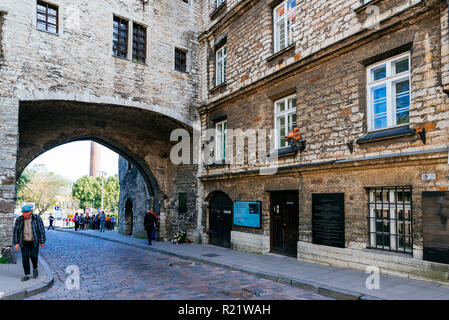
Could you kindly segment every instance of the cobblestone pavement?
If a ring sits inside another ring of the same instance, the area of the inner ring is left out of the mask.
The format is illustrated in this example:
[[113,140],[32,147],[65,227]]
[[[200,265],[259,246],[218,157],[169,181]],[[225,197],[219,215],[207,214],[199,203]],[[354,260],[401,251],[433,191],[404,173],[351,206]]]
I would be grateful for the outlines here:
[[[194,262],[163,254],[103,240],[74,234],[54,231],[47,231],[47,244],[40,251],[55,274],[55,282],[52,288],[47,291],[29,298],[30,300],[43,299],[56,300],[61,299],[68,300],[79,299],[83,300],[98,299],[131,299],[190,300],[205,299],[210,300],[221,299],[226,300],[241,299],[256,300],[260,299],[305,300],[325,300],[329,298],[276,282],[260,278],[240,272]],[[69,275],[65,269],[71,265],[78,266],[80,271],[80,289],[67,289],[65,283]]]

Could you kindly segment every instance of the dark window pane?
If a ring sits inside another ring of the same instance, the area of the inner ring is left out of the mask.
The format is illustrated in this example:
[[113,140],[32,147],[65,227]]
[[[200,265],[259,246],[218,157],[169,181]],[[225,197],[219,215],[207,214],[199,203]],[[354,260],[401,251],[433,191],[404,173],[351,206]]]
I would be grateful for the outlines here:
[[37,21],[36,25],[37,29],[50,32],[57,33],[58,31],[58,10],[57,6],[52,5],[42,1],[37,1],[37,15],[36,17]]

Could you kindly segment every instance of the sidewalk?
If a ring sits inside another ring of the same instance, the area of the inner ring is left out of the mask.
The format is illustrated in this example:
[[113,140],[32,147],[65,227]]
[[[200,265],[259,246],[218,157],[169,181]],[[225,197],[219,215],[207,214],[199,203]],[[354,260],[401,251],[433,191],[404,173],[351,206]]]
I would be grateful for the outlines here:
[[[101,233],[89,230],[76,232],[82,236],[87,236],[99,238],[148,250],[175,256],[186,259],[240,271],[290,285],[326,296],[338,299],[355,299],[368,300],[377,299],[400,300],[444,300],[449,299],[449,286],[436,283],[384,275],[380,275],[380,290],[368,290],[365,285],[368,274],[355,270],[302,262],[297,261],[296,259],[272,254],[260,254],[246,253],[211,245],[187,244],[176,245],[170,242],[153,242],[153,246],[148,246],[147,240],[122,235],[115,231]],[[58,231],[76,233],[72,230],[57,228]]]
[[24,275],[21,257],[19,253],[17,256],[17,264],[0,264],[0,300],[14,300],[23,299],[48,289],[53,285],[54,278],[52,273],[44,259],[39,255],[39,267],[38,265],[39,275],[37,279],[30,278],[30,280],[23,282],[21,280]]

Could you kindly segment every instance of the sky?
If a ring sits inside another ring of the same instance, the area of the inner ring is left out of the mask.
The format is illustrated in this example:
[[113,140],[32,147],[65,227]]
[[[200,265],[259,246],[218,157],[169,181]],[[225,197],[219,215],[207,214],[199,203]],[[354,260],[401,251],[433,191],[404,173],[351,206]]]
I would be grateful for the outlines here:
[[[54,148],[43,154],[30,163],[29,167],[38,164],[44,164],[47,168],[50,171],[65,177],[74,182],[79,178],[85,175],[89,175],[90,153],[90,141],[80,141],[70,143]],[[101,145],[100,146],[100,170],[105,171],[109,177],[118,174],[118,159],[119,155],[111,150]]]

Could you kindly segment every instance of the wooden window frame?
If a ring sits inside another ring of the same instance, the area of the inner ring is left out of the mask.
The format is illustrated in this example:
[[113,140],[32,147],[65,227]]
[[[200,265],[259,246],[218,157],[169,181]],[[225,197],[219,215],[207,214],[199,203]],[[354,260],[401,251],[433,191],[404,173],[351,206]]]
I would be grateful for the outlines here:
[[[215,55],[216,59],[215,78],[216,82],[216,86],[221,85],[221,84],[226,82],[226,74],[227,54],[227,46],[228,45],[224,44],[216,51]],[[219,57],[220,53],[222,55]],[[221,63],[221,66],[218,65]],[[221,74],[218,72],[221,71]]]
[[[289,130],[292,130],[297,124],[297,119],[292,125],[290,129],[289,117],[293,115],[297,115],[297,110],[296,93],[285,97],[281,99],[275,101],[274,106],[274,116],[275,138],[275,149],[279,149],[284,148],[289,146],[288,142],[284,141],[285,145],[281,147],[281,138],[280,129],[281,129],[278,125],[278,119],[283,118],[286,125],[286,129],[284,139],[287,135]],[[281,103],[284,103],[285,109],[284,111],[280,111],[278,107]],[[295,100],[295,106],[290,108],[290,101],[292,101]]]
[[[187,67],[188,51],[184,49],[176,47],[175,46],[174,59],[174,70],[180,72],[187,73]],[[181,52],[185,55],[185,59],[181,59],[179,58],[181,57],[177,56],[177,52]],[[185,60],[185,64],[183,65],[182,66],[182,61]],[[180,68],[179,66],[181,65],[181,67],[184,66],[184,68]]]
[[[57,34],[59,33],[59,8],[57,5],[51,4],[47,2],[38,0],[37,2],[36,9],[36,29],[42,31]],[[41,14],[39,10],[39,6],[45,7],[45,20],[40,19],[39,16]],[[55,18],[56,22],[57,23],[53,23],[49,21],[49,17],[51,17]],[[49,31],[49,26],[54,26],[56,30],[55,32],[50,30]],[[52,14],[49,13],[49,9],[56,11],[56,15]],[[40,23],[46,24],[45,25],[45,29],[39,27]]]
[[[134,22],[133,23],[133,37],[132,46],[133,50],[132,55],[132,61],[144,64],[146,64],[147,60],[147,27],[141,24]],[[137,38],[142,38],[140,39],[135,39]],[[141,46],[139,49],[139,45]]]
[[[281,3],[273,8],[273,36],[274,44],[273,48],[275,53],[279,52],[290,46],[294,43],[293,38],[293,24],[296,19],[296,0],[295,5],[292,9],[288,10],[288,3],[292,0],[286,0]],[[284,20],[284,42],[282,45],[278,36],[278,24]],[[282,7],[284,12],[281,16],[276,19],[276,14],[277,10]],[[289,18],[293,17],[294,15],[294,20],[288,25]]]
[[[114,23],[113,29],[113,56],[118,58],[127,59],[128,59],[129,47],[128,49],[129,33],[129,20],[115,15],[113,17],[113,25]],[[120,41],[120,34],[123,29],[121,27],[124,21],[125,23],[126,21],[126,37],[125,41]],[[123,50],[120,50],[120,46],[121,44],[125,44],[126,51],[121,54]],[[116,21],[117,23],[118,21],[118,28],[116,33],[114,30]],[[117,53],[114,52],[114,47],[116,43],[117,51]],[[116,36],[117,34],[117,40],[114,39],[115,34]]]
[[[227,126],[227,120],[222,120],[224,121],[217,122],[215,125],[215,160],[218,161],[222,161],[226,159],[226,148]],[[223,136],[223,139],[218,139]]]
[[[408,126],[410,122],[410,117],[408,123],[397,124],[396,113],[396,104],[394,83],[395,84],[402,81],[408,80],[409,84],[409,89],[408,93],[409,97],[409,111],[410,113],[412,86],[411,79],[411,56],[410,51],[378,62],[367,67],[366,77],[367,81],[367,109],[368,131],[370,132],[383,130],[397,127]],[[375,128],[374,122],[375,118],[374,111],[374,102],[372,96],[372,90],[381,87],[386,86],[386,110],[387,126],[380,128]],[[408,58],[408,70],[397,74],[394,69],[394,63],[405,59]],[[371,72],[385,65],[386,69],[386,77],[379,80],[374,80]]]

